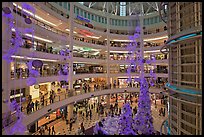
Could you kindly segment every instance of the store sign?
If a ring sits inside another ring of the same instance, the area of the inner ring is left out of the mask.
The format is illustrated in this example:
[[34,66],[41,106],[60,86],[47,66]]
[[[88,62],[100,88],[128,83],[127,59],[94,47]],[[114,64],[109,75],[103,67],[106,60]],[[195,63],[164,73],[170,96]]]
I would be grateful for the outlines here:
[[87,19],[82,17],[82,16],[77,15],[76,19],[77,18],[79,20],[87,22],[89,22],[91,21]]

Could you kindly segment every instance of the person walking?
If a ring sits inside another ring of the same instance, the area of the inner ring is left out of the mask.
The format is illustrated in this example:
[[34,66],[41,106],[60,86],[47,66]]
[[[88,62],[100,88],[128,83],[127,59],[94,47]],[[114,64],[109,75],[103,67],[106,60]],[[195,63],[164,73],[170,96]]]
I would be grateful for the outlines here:
[[50,135],[51,129],[49,126],[48,131],[48,135]]
[[35,102],[35,106],[36,112],[38,109],[38,103],[39,103],[37,99]]
[[72,117],[70,120],[70,124],[69,122],[70,126],[70,132],[72,129]]
[[52,135],[55,135],[55,130],[53,125],[52,130]]
[[165,116],[165,108],[163,108],[163,116]]
[[32,100],[31,105],[31,110],[33,113],[34,109],[34,102]]
[[90,117],[90,121],[92,117],[92,111],[90,109],[89,113]]
[[90,112],[86,111],[86,119],[88,119],[88,113]]
[[83,133],[84,135],[85,133],[85,129],[82,121],[81,125],[81,129]]

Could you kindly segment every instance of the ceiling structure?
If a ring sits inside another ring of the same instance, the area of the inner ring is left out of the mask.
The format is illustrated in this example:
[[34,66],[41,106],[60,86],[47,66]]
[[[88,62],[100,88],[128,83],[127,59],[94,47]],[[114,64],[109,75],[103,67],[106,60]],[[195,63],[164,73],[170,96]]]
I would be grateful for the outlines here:
[[107,4],[108,6],[108,13],[114,14],[115,15],[119,15],[120,17],[120,11],[121,7],[126,7],[126,13],[125,15],[127,16],[140,14],[147,15],[156,12],[160,11],[159,10],[159,8],[160,2],[79,2],[82,4],[87,7],[97,10],[105,12],[107,12]]

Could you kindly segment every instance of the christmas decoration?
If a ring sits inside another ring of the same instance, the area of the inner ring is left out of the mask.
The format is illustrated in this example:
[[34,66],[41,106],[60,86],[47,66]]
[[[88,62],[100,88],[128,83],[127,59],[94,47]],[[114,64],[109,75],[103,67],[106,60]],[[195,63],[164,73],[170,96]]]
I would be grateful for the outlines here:
[[118,124],[119,128],[119,135],[136,135],[133,129],[132,125],[133,121],[132,114],[132,110],[130,106],[129,102],[125,104],[124,105],[122,109],[122,112],[120,116]]

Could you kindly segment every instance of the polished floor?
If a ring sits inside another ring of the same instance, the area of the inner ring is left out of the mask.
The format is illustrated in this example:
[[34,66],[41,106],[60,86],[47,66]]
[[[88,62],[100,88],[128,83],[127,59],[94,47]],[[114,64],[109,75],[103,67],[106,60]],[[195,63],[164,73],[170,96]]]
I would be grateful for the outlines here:
[[[92,111],[93,115],[91,121],[89,117],[86,119],[85,115],[84,117],[80,114],[78,112],[77,117],[77,119],[75,123],[73,124],[71,132],[69,129],[69,124],[67,125],[65,120],[60,119],[56,121],[49,124],[48,123],[48,127],[51,126],[51,127],[54,126],[55,128],[55,135],[76,135],[77,129],[81,122],[85,123],[84,124],[85,129],[89,129],[91,127],[95,125],[95,123],[105,117],[105,115],[98,115],[98,113],[96,113],[96,107],[92,109]],[[167,110],[166,108],[166,112],[165,116],[159,116],[159,110],[161,107],[165,107],[159,103],[162,101],[158,100],[157,101],[157,106],[155,109],[155,105],[153,101],[152,104],[152,115],[154,120],[153,123],[155,130],[160,131],[160,128],[163,121],[167,119],[168,115],[167,114]],[[46,119],[41,119],[38,124],[41,125],[48,120]],[[117,106],[122,107],[123,103],[122,102],[117,104],[119,105]],[[137,104],[135,102],[132,105],[133,109]],[[45,135],[48,135],[48,131],[46,129],[45,131]],[[37,132],[33,134],[39,134],[39,132]],[[107,108],[105,111],[109,111]]]

